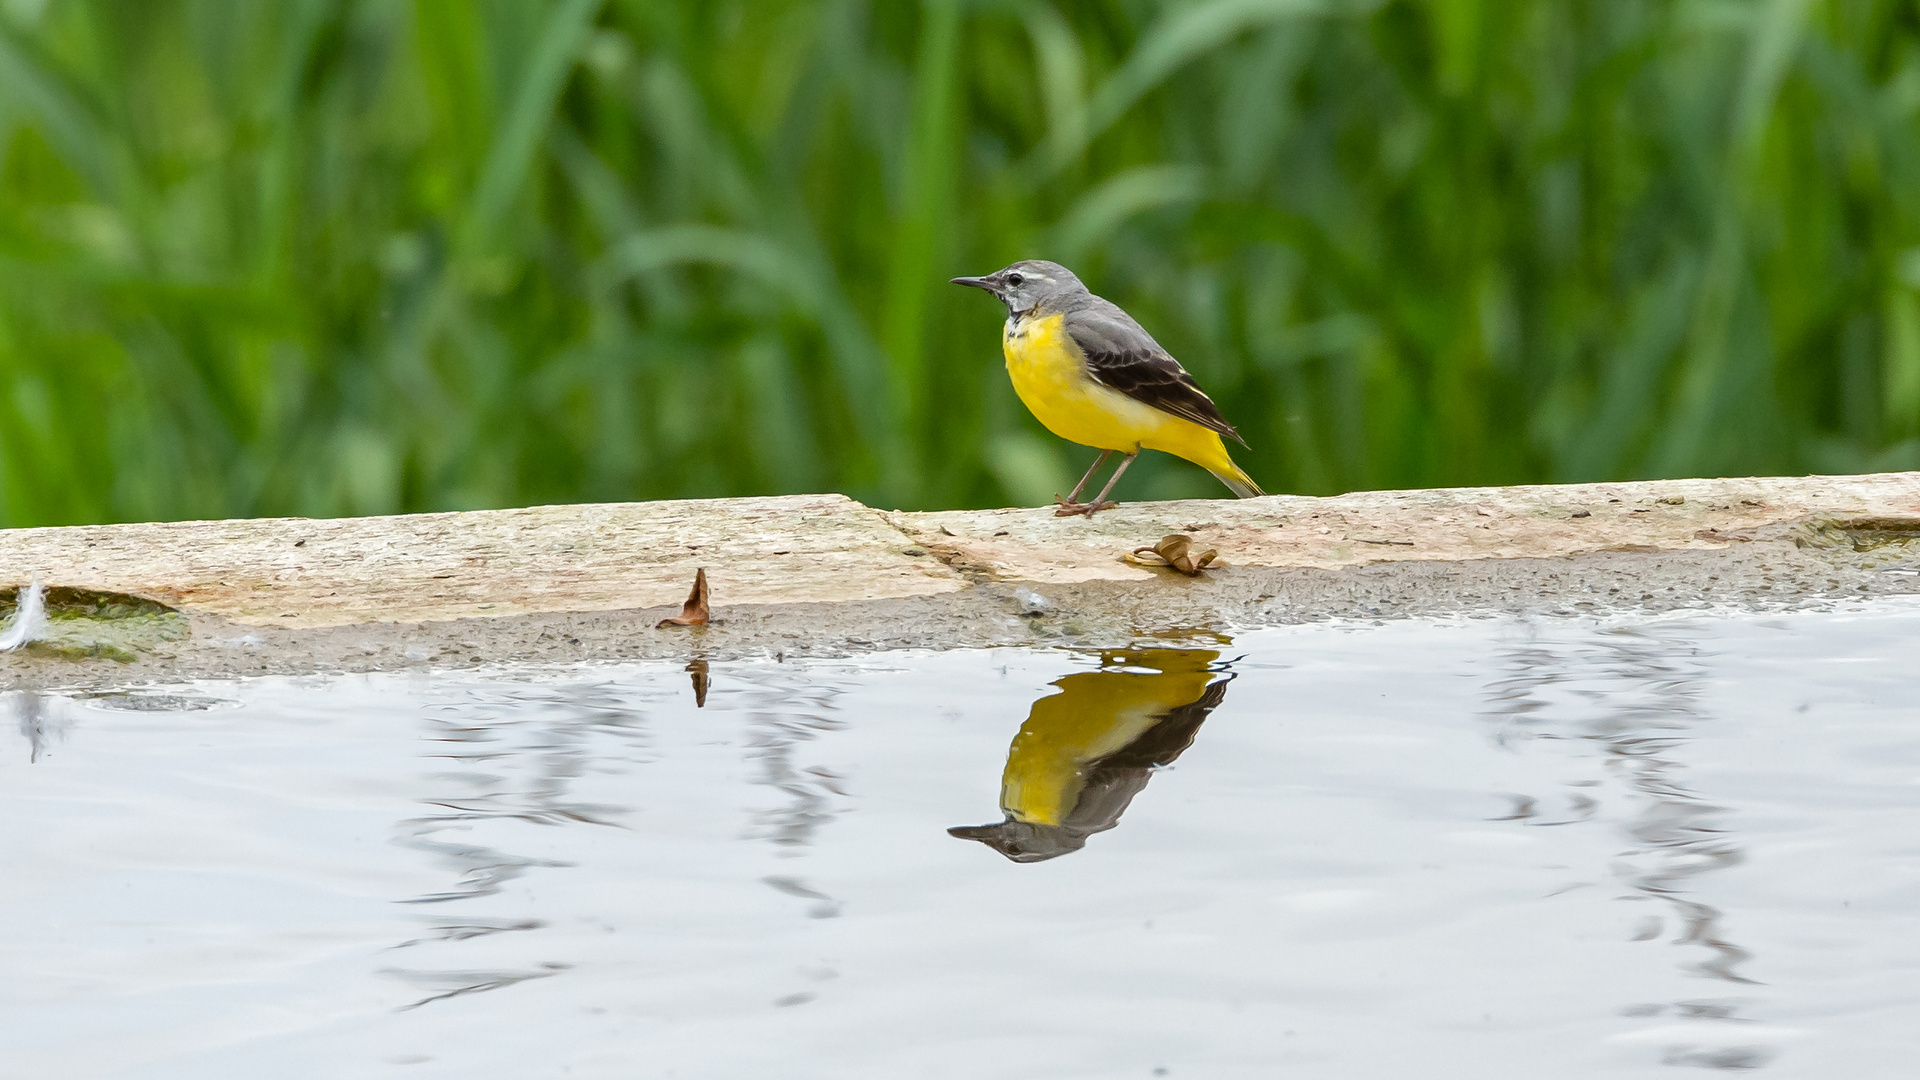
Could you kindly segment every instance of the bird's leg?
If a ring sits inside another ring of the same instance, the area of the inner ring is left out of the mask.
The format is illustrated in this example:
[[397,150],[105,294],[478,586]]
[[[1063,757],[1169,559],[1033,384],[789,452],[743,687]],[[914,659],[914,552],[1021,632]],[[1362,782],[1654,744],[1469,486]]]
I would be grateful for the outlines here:
[[[1098,510],[1117,507],[1118,503],[1109,501],[1105,498],[1114,487],[1121,476],[1138,456],[1138,450],[1124,458],[1101,491],[1090,504],[1081,504],[1070,513],[1084,514],[1089,517]],[[1070,511],[1056,511],[1057,516],[1066,516]]]
[[[1056,502],[1064,511],[1079,512],[1082,505],[1077,502],[1079,495],[1093,476],[1113,451],[1104,449],[1066,498],[1056,497]],[[1068,516],[1065,512],[1057,514],[1059,516]]]

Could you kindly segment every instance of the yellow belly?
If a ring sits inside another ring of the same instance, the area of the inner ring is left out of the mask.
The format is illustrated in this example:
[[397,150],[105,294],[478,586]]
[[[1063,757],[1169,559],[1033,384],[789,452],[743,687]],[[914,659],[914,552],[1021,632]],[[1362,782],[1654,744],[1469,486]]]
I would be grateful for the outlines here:
[[1234,468],[1219,436],[1211,430],[1147,405],[1098,383],[1087,375],[1083,355],[1066,332],[1062,314],[1008,322],[1003,335],[1003,350],[1013,387],[1024,404],[1049,431],[1064,439],[1087,446],[1133,454],[1144,448],[1171,453],[1213,470]]

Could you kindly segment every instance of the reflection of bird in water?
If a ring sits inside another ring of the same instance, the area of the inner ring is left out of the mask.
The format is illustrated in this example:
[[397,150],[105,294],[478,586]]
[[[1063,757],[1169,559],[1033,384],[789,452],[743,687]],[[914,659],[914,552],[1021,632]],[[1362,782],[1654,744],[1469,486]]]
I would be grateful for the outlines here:
[[1068,675],[1054,682],[1061,692],[1038,699],[1011,746],[1003,777],[1001,805],[1007,819],[998,824],[949,828],[952,836],[981,841],[1016,862],[1038,862],[1081,849],[1089,835],[1114,827],[1134,796],[1145,787],[1153,768],[1171,763],[1190,745],[1200,725],[1223,698],[1230,676],[1213,681],[1216,651],[1147,648],[1103,653],[1102,670]]

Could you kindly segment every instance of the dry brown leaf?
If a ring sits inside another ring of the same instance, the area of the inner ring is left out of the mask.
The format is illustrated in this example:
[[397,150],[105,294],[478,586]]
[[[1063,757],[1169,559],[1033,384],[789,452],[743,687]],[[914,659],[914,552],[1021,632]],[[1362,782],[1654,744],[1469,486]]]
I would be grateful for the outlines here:
[[707,580],[703,568],[697,570],[694,585],[680,615],[662,620],[656,628],[664,628],[668,626],[695,626],[704,625],[709,622],[709,593]]
[[1196,554],[1192,552],[1192,538],[1183,534],[1169,534],[1151,547],[1139,547],[1124,556],[1127,561],[1146,566],[1164,566],[1189,576],[1199,576],[1205,568],[1217,559],[1217,551],[1212,549]]

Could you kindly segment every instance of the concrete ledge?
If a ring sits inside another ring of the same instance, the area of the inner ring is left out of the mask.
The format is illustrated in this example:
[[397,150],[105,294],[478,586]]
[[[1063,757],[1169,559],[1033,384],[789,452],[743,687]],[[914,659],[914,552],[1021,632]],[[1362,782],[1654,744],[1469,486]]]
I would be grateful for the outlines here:
[[1117,552],[1158,538],[1156,530],[1190,533],[1199,548],[1216,548],[1225,564],[1242,567],[1339,569],[1386,563],[1565,558],[1600,552],[1668,552],[1714,550],[1776,534],[1782,525],[1890,518],[1920,529],[1920,472],[1864,476],[1678,481],[1351,493],[1333,498],[1274,496],[1249,500],[1138,504],[1098,515],[1091,523],[1032,510],[967,511],[888,515],[896,526],[959,568],[998,578],[1051,584],[1136,579],[1155,573],[1121,562]]
[[17,581],[36,571],[47,583],[144,596],[194,614],[214,615],[243,625],[305,628],[649,608],[685,595],[697,564],[707,566],[717,588],[735,604],[874,600],[951,592],[963,586],[939,563],[902,554],[909,543],[879,514],[842,495],[565,506],[349,519],[266,519],[0,530],[0,574]]
[[[133,662],[0,656],[0,669],[33,684],[435,664],[841,652],[872,648],[1044,643],[1108,644],[1180,630],[1218,631],[1301,619],[1485,611],[1560,611],[1715,604],[1797,604],[1865,594],[1920,592],[1920,473],[1863,476],[1681,481],[1391,492],[1126,505],[1090,520],[1054,518],[1049,509],[884,513],[835,495],[572,506],[358,519],[189,522],[0,531],[0,582],[22,582],[37,573],[46,584],[149,598],[184,612],[191,632],[139,648]],[[1127,563],[1122,554],[1174,531],[1220,553],[1221,566],[1196,579]],[[653,626],[677,608],[699,566],[711,579],[716,623],[696,630]]]

